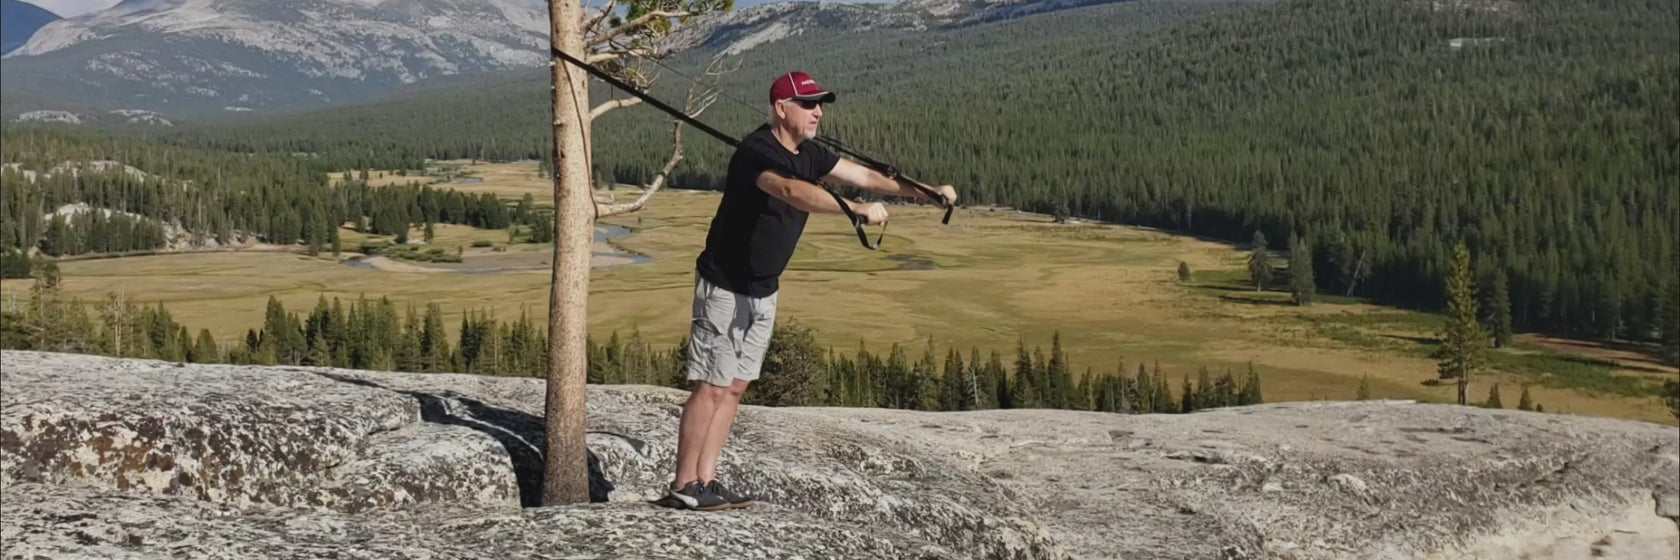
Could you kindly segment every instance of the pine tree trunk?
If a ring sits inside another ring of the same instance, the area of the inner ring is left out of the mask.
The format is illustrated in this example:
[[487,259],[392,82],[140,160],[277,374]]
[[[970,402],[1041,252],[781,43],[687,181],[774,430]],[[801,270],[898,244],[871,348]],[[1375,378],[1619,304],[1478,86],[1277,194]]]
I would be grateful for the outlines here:
[[[548,505],[588,502],[589,498],[585,423],[587,356],[587,289],[593,220],[585,139],[588,107],[586,73],[555,57],[551,61],[554,175],[555,237],[548,323],[549,339],[545,414],[546,422],[545,462],[542,504]],[[581,33],[581,8],[577,0],[550,0],[551,42],[554,47],[580,58],[584,51]]]
[[1461,373],[1457,382],[1458,404],[1463,405],[1467,405],[1467,391],[1468,383],[1467,379],[1468,375],[1467,373]]

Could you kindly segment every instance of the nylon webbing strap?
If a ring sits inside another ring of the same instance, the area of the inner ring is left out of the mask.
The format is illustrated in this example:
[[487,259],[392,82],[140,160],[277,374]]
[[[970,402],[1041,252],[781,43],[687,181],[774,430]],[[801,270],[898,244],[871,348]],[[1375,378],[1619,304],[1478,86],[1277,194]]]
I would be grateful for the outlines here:
[[[556,48],[551,47],[552,54],[584,70],[599,79],[710,135],[734,148],[739,148],[740,144],[738,140],[647,94],[590,64],[576,58]],[[884,237],[884,230],[874,243],[870,242],[863,228],[865,220],[852,210],[848,202],[826,186],[817,178],[804,176],[773,161],[767,161],[786,174],[819,186],[832,196],[854,227],[861,244],[870,250],[878,250],[880,242]],[[888,173],[890,166],[858,154],[831,140],[820,138],[818,140],[854,157],[901,182],[909,180],[897,175],[896,170]],[[909,183],[934,199],[944,201],[942,196],[913,181]],[[946,203],[945,222],[949,220],[951,205]]]

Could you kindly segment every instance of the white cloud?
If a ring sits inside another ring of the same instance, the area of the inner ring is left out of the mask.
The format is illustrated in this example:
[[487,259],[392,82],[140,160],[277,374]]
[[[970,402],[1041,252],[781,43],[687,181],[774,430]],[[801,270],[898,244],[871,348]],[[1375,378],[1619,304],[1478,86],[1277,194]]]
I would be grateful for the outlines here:
[[65,18],[73,17],[78,15],[111,7],[121,0],[23,0],[43,8]]

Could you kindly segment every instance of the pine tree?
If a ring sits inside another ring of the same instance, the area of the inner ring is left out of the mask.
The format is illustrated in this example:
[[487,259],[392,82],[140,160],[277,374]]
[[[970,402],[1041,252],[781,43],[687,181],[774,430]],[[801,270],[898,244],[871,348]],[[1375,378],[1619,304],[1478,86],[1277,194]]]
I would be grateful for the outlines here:
[[528,220],[534,209],[534,198],[531,193],[525,193],[522,197],[516,208],[512,219],[514,223],[529,223]]
[[985,371],[984,379],[989,380],[993,389],[993,396],[989,406],[996,408],[1015,408],[1014,396],[1010,389],[1007,371],[1002,361],[1001,354],[995,349],[990,352]]
[[1031,370],[1035,376],[1032,386],[1038,390],[1035,396],[1038,408],[1058,408],[1058,397],[1055,391],[1054,377],[1049,374],[1049,365],[1041,347],[1035,347],[1032,356],[1033,369]]
[[1487,408],[1498,409],[1504,408],[1500,397],[1499,386],[1496,382],[1491,388],[1486,403],[1483,405]]
[[1014,366],[1013,383],[1010,387],[1011,404],[1012,408],[1036,408],[1042,406],[1039,398],[1040,390],[1035,383],[1036,376],[1031,355],[1025,350],[1024,339],[1018,339],[1017,356]]
[[1140,361],[1135,376],[1135,380],[1137,397],[1135,401],[1138,413],[1145,414],[1156,412],[1154,399],[1156,394],[1152,377],[1148,373],[1144,365]]
[[[629,384],[647,384],[648,374],[652,366],[652,351],[637,326],[632,328],[631,334],[626,341],[622,355],[623,365],[622,381]],[[506,347],[510,350],[506,353],[515,359],[510,361],[509,371],[524,373],[518,358],[522,349],[520,342],[523,336],[516,336],[518,330],[510,330]],[[813,387],[821,387],[822,378],[821,355],[813,348],[815,366],[808,374],[811,378],[809,382]],[[801,396],[799,403],[803,405],[814,404],[813,395],[820,390],[814,389]]]
[[0,254],[0,278],[13,279],[28,278],[31,274],[31,262],[29,258],[23,251],[13,247],[7,246]]
[[[1680,421],[1680,382],[1673,380],[1666,380],[1663,385],[1662,390],[1664,401],[1671,415]],[[1536,410],[1540,410],[1537,405]]]
[[941,397],[938,409],[947,411],[968,410],[972,408],[972,396],[968,390],[969,384],[966,379],[965,370],[961,357],[954,346],[947,350],[941,381]]
[[1296,305],[1301,306],[1309,305],[1313,302],[1315,293],[1315,282],[1312,267],[1312,261],[1310,245],[1305,239],[1299,236],[1293,236],[1290,242],[1290,281],[1292,300]]
[[1211,376],[1205,365],[1198,368],[1197,384],[1194,392],[1195,396],[1193,400],[1195,405],[1194,410],[1206,409],[1216,407]]
[[1060,343],[1060,336],[1059,331],[1054,331],[1053,335],[1051,356],[1046,366],[1044,378],[1047,382],[1048,389],[1045,394],[1045,406],[1052,408],[1069,409],[1072,399],[1071,369],[1068,364],[1066,355]]
[[1178,409],[1177,403],[1174,401],[1169,382],[1164,371],[1157,361],[1154,365],[1155,381],[1153,385],[1156,391],[1154,398],[1155,402],[1155,410],[1159,412],[1170,413]]
[[1261,231],[1255,231],[1253,238],[1254,247],[1248,262],[1248,268],[1251,283],[1255,286],[1255,291],[1260,291],[1272,280],[1272,269],[1265,236]]
[[420,350],[422,357],[422,371],[431,372],[444,371],[450,355],[449,347],[444,326],[441,308],[436,302],[430,302],[427,306],[422,330],[420,336]]
[[884,402],[878,406],[900,409],[909,409],[914,407],[916,401],[908,393],[909,387],[910,365],[903,349],[899,344],[895,343],[889,350],[888,358],[882,366],[882,372],[880,377],[884,386],[883,398]]
[[1661,318],[1657,321],[1660,326],[1664,360],[1671,365],[1680,366],[1680,283],[1670,277],[1662,291]]
[[208,329],[202,329],[198,335],[189,359],[196,363],[218,363],[223,362],[223,357],[214,338]]
[[1136,389],[1136,381],[1128,376],[1123,358],[1117,361],[1117,367],[1114,379],[1115,383],[1113,411],[1124,414],[1134,413],[1134,398],[1131,393]]
[[1093,410],[1092,385],[1092,381],[1094,374],[1088,366],[1087,370],[1077,383],[1075,391],[1070,403],[1071,410]]
[[941,377],[934,358],[933,343],[930,337],[924,349],[924,353],[914,366],[909,381],[909,399],[915,410],[930,411],[940,410],[940,381]]
[[319,331],[308,337],[308,348],[305,360],[305,365],[318,366],[331,366],[332,359],[325,333]]
[[1528,385],[1524,385],[1519,399],[1518,410],[1525,411],[1534,411],[1534,405]]
[[334,367],[347,368],[352,367],[351,358],[351,344],[350,339],[351,327],[348,323],[348,318],[340,300],[335,297],[327,321],[327,336],[332,355],[332,362]]
[[1487,339],[1478,320],[1475,297],[1470,277],[1470,256],[1463,242],[1459,242],[1454,247],[1450,272],[1447,281],[1448,305],[1447,322],[1441,336],[1442,342],[1438,367],[1438,378],[1456,380],[1458,389],[1458,402],[1462,405],[1468,404],[1468,386],[1470,377],[1481,367]]
[[[305,340],[309,341],[309,353],[312,357],[311,361],[318,365],[330,365],[330,344],[327,340],[327,332],[329,328],[330,314],[330,309],[324,295],[318,296],[317,305],[310,313],[304,323],[304,332]],[[328,359],[324,362],[318,361],[323,355]],[[318,351],[323,354],[317,355]]]
[[170,338],[169,344],[171,349],[170,355],[174,361],[181,362],[185,362],[189,360],[193,347],[193,338],[185,326],[175,323],[174,325],[173,334]]
[[603,383],[610,384],[621,384],[625,382],[623,373],[622,352],[623,346],[617,331],[613,331],[610,335],[608,341],[602,348],[602,362],[601,366]]
[[137,342],[131,334],[134,317],[131,305],[118,293],[112,292],[107,294],[106,302],[98,311],[103,325],[102,337],[103,345],[110,356],[127,357],[136,355],[133,350]]
[[1358,386],[1355,398],[1355,400],[1363,401],[1371,398],[1369,379],[1368,373],[1367,375],[1363,376]]
[[1503,269],[1496,269],[1490,281],[1491,285],[1489,291],[1489,318],[1491,334],[1493,338],[1493,347],[1502,348],[1510,342],[1512,335],[1512,321],[1507,277]]
[[1242,405],[1248,405],[1259,404],[1263,403],[1260,378],[1254,366],[1253,362],[1249,362],[1247,374],[1242,390]]
[[1198,405],[1188,372],[1183,377],[1181,393],[1181,401],[1179,407],[1179,413],[1185,413],[1195,412]]
[[267,305],[260,346],[257,350],[257,354],[263,357],[263,364],[275,364],[298,365],[302,361],[306,347],[302,332],[294,328],[296,321],[284,308],[275,296],[270,295]]

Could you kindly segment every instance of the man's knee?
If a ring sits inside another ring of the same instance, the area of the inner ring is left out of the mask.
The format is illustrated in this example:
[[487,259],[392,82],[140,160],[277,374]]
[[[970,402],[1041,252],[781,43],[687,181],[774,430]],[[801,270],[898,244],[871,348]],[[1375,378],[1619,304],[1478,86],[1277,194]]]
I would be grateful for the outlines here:
[[750,381],[742,379],[736,379],[727,390],[730,397],[738,400],[745,391],[750,383]]
[[720,403],[730,398],[738,398],[740,393],[736,386],[744,387],[743,382],[736,380],[731,385],[721,386],[703,380],[695,382],[693,393],[694,397],[712,403]]

